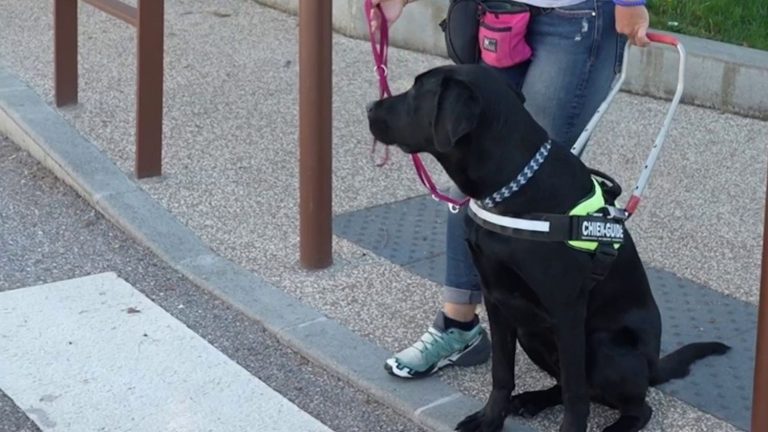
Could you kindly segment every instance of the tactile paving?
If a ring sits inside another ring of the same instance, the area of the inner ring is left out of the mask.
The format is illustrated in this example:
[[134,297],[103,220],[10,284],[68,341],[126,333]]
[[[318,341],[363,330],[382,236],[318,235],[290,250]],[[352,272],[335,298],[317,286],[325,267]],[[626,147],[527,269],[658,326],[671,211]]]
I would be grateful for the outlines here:
[[[748,430],[750,420],[757,311],[754,305],[735,299],[662,269],[647,267],[648,276],[662,315],[663,324],[662,353],[667,353],[684,344],[697,341],[717,340],[729,344],[733,349],[724,356],[707,358],[696,363],[691,369],[690,375],[684,379],[672,381],[658,387],[662,391],[741,429]],[[426,195],[406,200],[339,215],[334,220],[334,234],[347,239],[427,279],[442,283],[445,266],[444,258],[446,207]]]
[[335,233],[356,243],[363,247],[400,265],[405,265],[443,254],[444,237],[446,214],[436,201],[430,199],[433,203],[425,202],[424,198],[418,197],[404,200],[337,216],[333,222],[333,228]]

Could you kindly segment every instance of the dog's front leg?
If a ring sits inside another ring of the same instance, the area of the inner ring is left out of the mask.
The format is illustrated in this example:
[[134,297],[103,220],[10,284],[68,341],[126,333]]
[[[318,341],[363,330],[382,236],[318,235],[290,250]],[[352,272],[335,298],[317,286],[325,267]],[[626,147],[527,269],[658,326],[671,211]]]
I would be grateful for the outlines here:
[[560,428],[560,432],[585,432],[587,428],[587,423],[590,407],[586,374],[586,336],[585,332],[586,316],[586,298],[580,298],[579,300],[562,305],[558,313],[558,321],[556,325],[560,360],[560,383],[562,390],[562,397],[564,408],[564,418]]
[[485,304],[489,322],[492,345],[491,365],[492,369],[492,390],[483,409],[467,417],[458,424],[456,430],[462,432],[494,432],[501,431],[504,421],[508,414],[509,403],[511,395],[515,387],[515,361],[517,337],[515,328],[505,318],[499,305],[490,300],[486,299]]

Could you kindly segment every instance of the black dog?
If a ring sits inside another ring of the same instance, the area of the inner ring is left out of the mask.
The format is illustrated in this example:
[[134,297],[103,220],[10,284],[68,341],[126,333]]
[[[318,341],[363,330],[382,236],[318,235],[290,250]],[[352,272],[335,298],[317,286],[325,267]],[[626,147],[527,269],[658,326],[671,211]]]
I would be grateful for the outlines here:
[[[469,246],[481,279],[492,339],[492,390],[484,408],[466,418],[456,426],[459,431],[500,431],[507,414],[531,417],[549,407],[563,403],[565,409],[560,431],[586,431],[590,400],[620,410],[620,418],[604,431],[613,432],[642,430],[653,412],[645,400],[648,387],[687,375],[690,364],[706,356],[726,353],[729,347],[719,342],[691,343],[660,359],[661,319],[642,264],[628,230],[607,274],[590,288],[584,282],[591,275],[593,254],[570,246],[563,241],[543,241],[510,237],[485,228],[467,217]],[[383,144],[396,145],[406,153],[430,153],[465,194],[477,200],[486,199],[519,175],[550,137],[525,109],[523,96],[508,85],[498,72],[481,65],[451,65],[432,69],[418,76],[409,91],[368,105],[369,130]],[[564,146],[554,143],[535,174],[520,188],[489,210],[499,215],[566,214],[594,191],[593,172]],[[511,396],[515,386],[514,361],[517,341],[534,363],[558,381],[553,388]]]

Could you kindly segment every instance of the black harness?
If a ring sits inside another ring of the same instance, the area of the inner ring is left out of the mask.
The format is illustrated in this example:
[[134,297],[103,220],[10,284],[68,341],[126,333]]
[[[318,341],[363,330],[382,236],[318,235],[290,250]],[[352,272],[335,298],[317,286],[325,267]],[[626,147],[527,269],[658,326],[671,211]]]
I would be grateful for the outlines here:
[[[625,210],[614,206],[615,199],[621,194],[621,187],[612,178],[597,170],[589,169],[597,187],[596,193],[602,193],[605,205],[596,211],[586,215],[571,215],[540,213],[533,213],[516,216],[499,215],[483,208],[473,200],[468,210],[469,216],[479,225],[485,229],[510,237],[539,241],[558,242],[567,242],[569,245],[592,255],[592,266],[590,274],[585,282],[585,288],[589,290],[607,275],[618,253],[618,249],[624,242],[625,223],[631,215]],[[515,222],[520,222],[519,226],[515,227],[494,222],[495,216]],[[594,247],[576,247],[580,242],[593,242]]]

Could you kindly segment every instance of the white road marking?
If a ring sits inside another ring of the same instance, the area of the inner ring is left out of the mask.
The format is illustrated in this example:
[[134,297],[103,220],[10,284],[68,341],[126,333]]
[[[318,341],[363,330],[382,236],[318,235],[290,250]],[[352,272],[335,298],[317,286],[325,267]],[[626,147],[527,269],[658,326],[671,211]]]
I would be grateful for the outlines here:
[[267,386],[112,272],[54,283],[0,292],[0,387],[43,431],[104,432],[220,432],[333,432],[328,428]]

